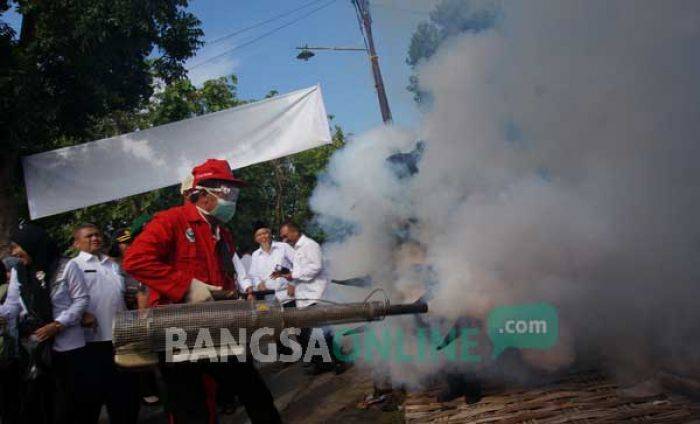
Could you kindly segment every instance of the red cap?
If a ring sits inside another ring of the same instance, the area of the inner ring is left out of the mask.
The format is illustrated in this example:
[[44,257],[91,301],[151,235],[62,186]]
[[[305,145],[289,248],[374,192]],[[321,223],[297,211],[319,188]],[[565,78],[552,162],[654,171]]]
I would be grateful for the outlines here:
[[193,179],[193,187],[199,185],[201,181],[210,180],[221,180],[230,182],[237,186],[242,186],[246,184],[245,182],[235,177],[227,161],[215,159],[207,159],[204,163],[194,167],[192,171]]

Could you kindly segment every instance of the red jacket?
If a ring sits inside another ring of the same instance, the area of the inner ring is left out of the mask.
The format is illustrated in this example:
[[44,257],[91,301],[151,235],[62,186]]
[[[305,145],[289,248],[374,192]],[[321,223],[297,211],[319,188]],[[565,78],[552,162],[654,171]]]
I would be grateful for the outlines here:
[[[206,283],[230,290],[235,289],[235,282],[224,274],[216,254],[216,240],[207,221],[192,203],[187,202],[185,205],[172,208],[156,214],[127,250],[123,262],[125,271],[151,289],[149,302],[150,306],[182,302],[191,282],[195,278]],[[220,236],[229,246],[231,253],[235,251],[232,235],[227,229],[220,227]]]

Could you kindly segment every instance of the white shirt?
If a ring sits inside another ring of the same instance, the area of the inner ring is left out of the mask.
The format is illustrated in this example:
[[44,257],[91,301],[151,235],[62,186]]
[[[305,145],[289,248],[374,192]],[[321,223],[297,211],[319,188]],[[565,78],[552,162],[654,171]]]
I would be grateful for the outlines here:
[[294,247],[294,252],[292,273],[293,283],[295,287],[296,308],[303,308],[315,303],[322,298],[325,291],[328,285],[329,281],[323,266],[323,258],[321,248],[319,244],[310,238],[302,234]]
[[250,287],[253,285],[250,279],[246,268],[238,254],[234,252],[232,259],[236,273],[236,278],[239,292],[243,293]]
[[100,257],[85,252],[81,253],[70,261],[79,267],[83,274],[83,278],[89,293],[90,298],[87,311],[94,315],[97,321],[97,328],[85,329],[86,342],[112,341],[112,330],[114,319],[117,313],[126,310],[124,299],[125,283],[124,273],[119,265],[105,255]]
[[256,288],[263,281],[267,289],[271,290],[275,290],[275,298],[282,304],[287,303],[293,299],[287,295],[286,289],[289,281],[282,277],[273,279],[269,276],[280,267],[291,269],[293,264],[293,258],[295,253],[292,247],[286,243],[273,241],[269,252],[265,252],[261,247],[253,252],[249,274],[249,277]]
[[251,264],[252,260],[252,255],[248,253],[245,254],[241,256],[241,261],[245,267],[246,271],[249,271],[250,269]]
[[[61,352],[72,350],[85,346],[85,340],[83,330],[80,326],[82,316],[88,305],[88,293],[81,270],[75,265],[69,262],[66,266],[56,289],[52,290],[51,297],[53,319],[65,327],[55,337],[53,344],[53,350]],[[26,309],[21,299],[20,292],[20,285],[16,270],[12,269],[6,301],[0,308],[0,315],[9,318],[17,318],[21,311]]]

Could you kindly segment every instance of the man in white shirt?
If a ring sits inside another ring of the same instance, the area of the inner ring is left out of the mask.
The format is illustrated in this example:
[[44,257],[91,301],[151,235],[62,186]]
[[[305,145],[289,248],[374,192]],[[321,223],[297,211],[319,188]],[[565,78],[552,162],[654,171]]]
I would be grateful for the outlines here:
[[106,404],[110,422],[135,422],[138,412],[138,395],[133,378],[117,371],[113,361],[112,328],[116,314],[126,309],[124,297],[125,291],[125,276],[119,265],[103,253],[103,238],[100,230],[95,224],[82,224],[73,231],[74,246],[81,252],[70,261],[75,263],[82,272],[85,283],[89,293],[89,304],[83,320],[86,342],[86,361],[84,368],[90,381],[90,387],[85,408],[88,422],[97,423],[102,405]]
[[79,250],[79,254],[71,260],[83,271],[83,276],[90,295],[90,302],[87,310],[92,317],[87,316],[84,323],[86,328],[85,335],[87,342],[112,342],[112,324],[117,313],[126,310],[124,298],[125,286],[125,280],[123,272],[117,262],[102,253],[103,247],[103,241],[100,229],[93,224],[83,224],[74,230],[74,247]]
[[248,277],[256,288],[256,290],[275,290],[275,297],[280,304],[284,306],[294,299],[287,294],[288,279],[280,276],[272,277],[275,272],[287,272],[291,269],[295,251],[289,244],[278,242],[272,240],[272,233],[269,227],[265,224],[261,222],[257,222],[254,226],[254,237],[255,241],[260,247],[252,253],[251,265],[248,273]]
[[[280,239],[294,247],[294,253],[291,272],[286,273],[281,271],[273,273],[273,277],[284,277],[290,282],[287,288],[287,295],[295,297],[295,306],[300,309],[312,307],[321,300],[330,281],[323,265],[323,258],[320,245],[312,239],[302,234],[299,226],[293,222],[287,220],[280,229]],[[345,370],[345,364],[337,359],[333,352],[333,334],[328,330],[323,333],[332,362],[328,363],[323,362],[318,356],[314,356],[312,373],[316,374],[334,369],[337,374]],[[299,337],[300,342],[305,353],[309,344],[312,328],[303,328]]]
[[329,282],[323,263],[323,258],[320,245],[312,239],[303,234],[297,224],[287,221],[280,229],[280,239],[295,248],[292,264],[292,269],[290,273],[279,272],[273,273],[274,277],[282,276],[291,282],[287,287],[287,295],[296,297],[296,308],[304,308],[316,304],[323,296]]

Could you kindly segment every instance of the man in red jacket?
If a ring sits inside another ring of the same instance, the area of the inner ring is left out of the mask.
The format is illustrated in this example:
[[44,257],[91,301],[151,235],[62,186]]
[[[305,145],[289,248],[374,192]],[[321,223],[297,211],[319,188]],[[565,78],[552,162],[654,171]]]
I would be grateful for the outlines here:
[[[155,306],[176,303],[198,303],[212,300],[212,292],[223,289],[236,290],[235,271],[232,259],[235,249],[231,234],[223,225],[234,216],[239,187],[245,183],[235,177],[226,161],[210,159],[192,170],[191,187],[184,192],[186,199],[185,204],[156,214],[126,253],[123,262],[124,270],[151,289],[149,304]],[[237,395],[245,407],[252,422],[279,422],[280,420],[271,395],[264,382],[250,362],[237,362],[229,357],[229,362],[187,362],[172,366],[162,366],[162,373],[168,393],[168,408],[172,423],[209,423],[216,419],[207,405],[202,376],[210,376],[227,384],[234,382]]]

